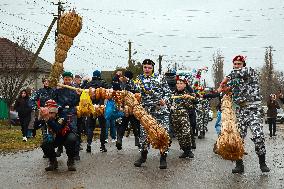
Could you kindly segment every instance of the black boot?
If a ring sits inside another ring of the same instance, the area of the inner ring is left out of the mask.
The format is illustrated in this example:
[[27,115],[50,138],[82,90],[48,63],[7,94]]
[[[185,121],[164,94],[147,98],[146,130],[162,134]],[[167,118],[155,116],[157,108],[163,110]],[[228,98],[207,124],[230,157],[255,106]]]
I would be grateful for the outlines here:
[[63,152],[63,146],[58,146],[56,153],[56,157],[60,157]]
[[191,144],[191,148],[194,149],[196,149],[196,144],[194,136],[192,136]]
[[237,160],[236,162],[236,166],[232,171],[232,173],[243,173],[244,171],[244,169],[243,160]]
[[55,157],[54,159],[50,159],[49,162],[49,166],[44,169],[47,171],[53,171],[57,169],[58,167],[58,163]]
[[100,151],[103,152],[107,152],[107,150],[105,146],[105,144],[101,144]]
[[74,160],[79,161],[80,159],[79,152],[76,156],[75,154]]
[[87,145],[86,151],[87,153],[91,153],[91,145]]
[[74,163],[74,158],[69,158],[69,156],[67,161],[68,171],[76,171],[75,162]]
[[145,163],[147,159],[147,157],[148,151],[142,151],[141,154],[140,158],[134,162],[134,165],[137,167],[141,167],[142,163]]
[[161,154],[160,160],[160,164],[159,168],[162,169],[166,169],[167,168],[167,164],[166,160],[167,154],[163,153],[165,154]]
[[192,153],[191,148],[188,148],[184,149],[184,150],[183,154],[178,157],[180,158],[184,158],[189,157],[190,158],[194,158],[194,154]]
[[261,155],[259,157],[259,162],[260,168],[262,172],[268,172],[271,170],[267,167],[265,159],[265,154]]
[[204,139],[205,137],[205,131],[201,131],[199,137],[198,135],[198,139]]
[[122,150],[122,141],[118,140],[116,142],[116,146],[118,150]]
[[139,137],[135,136],[135,146],[138,146],[139,148],[140,144],[139,141]]

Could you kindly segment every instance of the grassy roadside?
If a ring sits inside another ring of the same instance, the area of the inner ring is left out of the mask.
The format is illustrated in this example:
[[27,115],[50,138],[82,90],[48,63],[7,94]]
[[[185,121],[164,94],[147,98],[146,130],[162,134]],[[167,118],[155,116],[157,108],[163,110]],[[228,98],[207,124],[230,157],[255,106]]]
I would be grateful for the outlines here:
[[20,127],[16,126],[12,126],[12,128],[9,127],[11,126],[0,125],[0,153],[5,153],[21,151],[32,150],[40,146],[42,140],[41,131],[42,130],[38,130],[35,138],[29,138],[27,142],[23,142],[22,140],[22,136]]

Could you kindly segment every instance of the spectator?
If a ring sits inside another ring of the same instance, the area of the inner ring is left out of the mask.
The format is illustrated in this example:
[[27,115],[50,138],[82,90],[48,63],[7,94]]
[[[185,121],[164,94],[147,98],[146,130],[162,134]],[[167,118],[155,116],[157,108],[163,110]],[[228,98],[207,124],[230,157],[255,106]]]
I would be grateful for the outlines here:
[[15,103],[14,108],[18,113],[19,118],[20,122],[23,139],[24,142],[28,141],[27,140],[27,134],[28,126],[30,122],[31,118],[31,114],[32,110],[31,106],[29,104],[29,96],[26,90],[22,90],[20,93],[20,94]]
[[277,109],[280,109],[279,103],[276,100],[276,96],[275,94],[271,94],[269,97],[268,101],[267,102],[267,108],[268,106],[267,114],[267,118],[269,126],[270,136],[270,137],[275,136],[276,136],[276,121],[277,113]]

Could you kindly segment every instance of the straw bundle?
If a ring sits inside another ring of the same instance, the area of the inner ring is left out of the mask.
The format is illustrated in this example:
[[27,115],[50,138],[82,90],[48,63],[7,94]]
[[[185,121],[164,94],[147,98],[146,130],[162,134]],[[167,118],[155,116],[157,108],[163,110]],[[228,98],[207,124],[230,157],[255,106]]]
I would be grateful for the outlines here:
[[141,105],[137,105],[133,107],[133,113],[135,117],[139,120],[141,120],[142,117],[147,114],[147,113]]
[[59,78],[59,76],[63,73],[64,67],[63,69],[63,64],[59,62],[55,62],[52,66],[52,72],[50,74],[50,85],[52,86],[56,86],[58,82]]
[[96,117],[104,115],[105,106],[103,105],[94,105],[94,110],[95,114],[94,112],[94,117]]
[[75,38],[78,34],[80,31],[82,27],[82,19],[73,9],[73,11],[66,13],[64,13],[61,17],[59,21],[59,33],[66,35],[70,37]]
[[168,134],[166,130],[160,125],[157,122],[151,115],[147,114],[146,114],[142,116],[140,122],[141,124],[144,128],[147,133],[147,138],[153,148],[158,149],[160,149],[161,153],[165,152],[167,149],[169,145],[170,139]]
[[133,108],[130,107],[126,105],[124,107],[124,112],[126,117],[131,116],[129,115],[133,115]]
[[68,51],[72,45],[73,43],[74,38],[68,36],[63,34],[59,34],[56,42],[57,44],[57,48],[59,48],[63,50]]
[[55,61],[58,62],[63,63],[67,57],[67,51],[64,50],[59,48],[56,48],[55,53]]
[[169,136],[166,130],[160,125],[157,122],[153,117],[146,112],[144,108],[140,105],[139,104],[134,94],[130,93],[127,93],[124,99],[126,105],[133,109],[133,113],[135,117],[139,120],[141,124],[144,128],[147,134],[148,141],[149,141],[153,148],[158,149],[159,149],[161,153],[165,152],[168,148],[170,140]]
[[242,139],[237,129],[236,121],[236,117],[234,112],[232,108],[232,100],[230,96],[226,95],[225,95],[222,100],[222,128],[221,133],[217,141],[217,148],[218,154],[222,156],[223,159],[235,161],[236,160],[242,159],[244,152],[243,140]]
[[[55,62],[58,62],[62,64],[62,68],[63,68],[63,62],[66,60],[68,51],[72,45],[75,37],[77,36],[80,31],[82,27],[82,19],[73,9],[73,11],[65,13],[60,17],[59,24],[59,32],[56,44],[57,44],[57,46],[55,50]],[[58,67],[53,65],[50,76],[51,84],[50,82],[51,87],[55,87],[56,86],[63,71],[63,69],[61,69],[60,73],[57,68],[57,70],[53,69]]]
[[132,93],[129,92],[125,94],[124,100],[126,105],[130,107],[136,107],[134,106],[139,105],[139,102],[138,101]]

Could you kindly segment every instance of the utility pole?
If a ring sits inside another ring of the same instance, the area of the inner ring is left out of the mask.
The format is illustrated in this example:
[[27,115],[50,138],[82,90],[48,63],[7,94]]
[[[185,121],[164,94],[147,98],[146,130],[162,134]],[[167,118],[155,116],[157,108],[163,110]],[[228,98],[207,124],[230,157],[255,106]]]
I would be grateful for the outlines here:
[[22,77],[20,81],[17,86],[16,85],[14,92],[15,90],[13,97],[12,96],[12,101],[14,101],[15,100],[17,95],[21,88],[24,83],[29,75],[31,70],[34,66],[39,55],[43,47],[45,42],[47,39],[49,34],[57,19],[58,18],[54,17],[43,38],[36,52],[32,58],[31,62],[29,63],[28,67],[25,72],[24,72]]
[[55,41],[56,41],[58,36],[59,30],[59,22],[62,12],[64,11],[63,4],[66,4],[60,1],[62,0],[58,0],[58,3],[55,4],[55,3],[52,4],[57,5],[57,12],[58,10],[57,14],[52,15],[57,18],[57,27],[55,33]]
[[133,42],[129,41],[128,44],[129,45],[128,49],[129,55],[128,64],[129,68],[131,64],[131,53],[132,55],[131,47],[131,43]]
[[159,69],[158,70],[160,75],[162,72],[162,66],[161,61],[162,63],[162,57],[164,56],[160,55],[159,56],[158,60],[159,62]]

